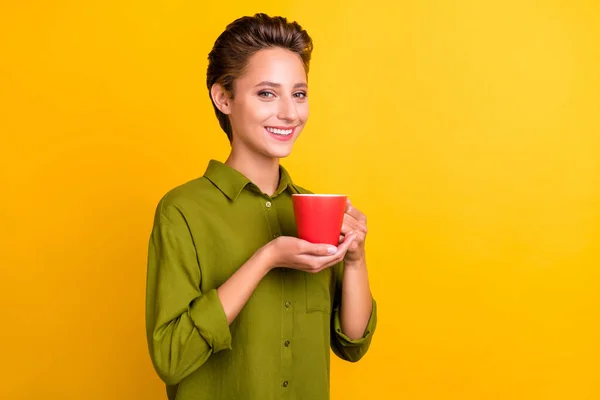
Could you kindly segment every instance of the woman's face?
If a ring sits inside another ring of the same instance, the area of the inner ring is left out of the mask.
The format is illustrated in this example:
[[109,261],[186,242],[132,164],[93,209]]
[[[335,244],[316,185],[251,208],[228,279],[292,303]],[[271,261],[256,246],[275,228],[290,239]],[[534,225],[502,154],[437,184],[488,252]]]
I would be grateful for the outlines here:
[[307,79],[305,69],[299,56],[288,50],[280,48],[262,49],[251,57],[243,75],[234,82],[234,98],[229,100],[229,113],[233,134],[233,149],[239,152],[258,154],[270,158],[283,158],[290,154],[294,143],[301,132],[308,118],[309,112]]

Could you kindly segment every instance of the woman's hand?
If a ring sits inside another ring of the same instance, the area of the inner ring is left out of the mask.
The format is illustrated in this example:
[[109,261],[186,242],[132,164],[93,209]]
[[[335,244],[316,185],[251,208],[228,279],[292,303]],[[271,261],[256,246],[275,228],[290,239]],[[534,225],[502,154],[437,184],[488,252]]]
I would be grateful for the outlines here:
[[265,252],[268,262],[269,268],[282,267],[299,270],[311,273],[316,273],[324,269],[332,266],[342,261],[348,250],[355,240],[355,235],[346,235],[344,240],[337,247],[326,244],[314,244],[298,238],[286,236],[282,236],[275,239],[266,245],[263,249]]
[[367,232],[367,218],[361,211],[354,207],[348,198],[340,238],[340,243],[342,243],[349,235],[354,234],[355,238],[350,245],[344,259],[346,265],[349,265],[360,262],[365,260],[365,243]]

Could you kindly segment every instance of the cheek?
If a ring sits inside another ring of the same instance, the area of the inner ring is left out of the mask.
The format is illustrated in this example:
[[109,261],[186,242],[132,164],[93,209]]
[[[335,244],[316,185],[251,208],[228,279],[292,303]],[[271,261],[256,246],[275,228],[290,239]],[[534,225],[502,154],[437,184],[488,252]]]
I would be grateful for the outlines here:
[[266,122],[272,121],[274,115],[276,115],[276,109],[273,103],[258,102],[251,106],[248,112],[249,118],[252,119],[248,121],[258,124],[262,126],[269,124]]
[[273,113],[272,106],[271,104],[259,101],[250,101],[238,102],[232,116],[234,118],[238,121],[244,124],[252,124],[261,123],[270,117]]
[[308,120],[309,116],[309,107],[308,102],[304,102],[306,103],[302,103],[297,107],[298,119],[305,123]]

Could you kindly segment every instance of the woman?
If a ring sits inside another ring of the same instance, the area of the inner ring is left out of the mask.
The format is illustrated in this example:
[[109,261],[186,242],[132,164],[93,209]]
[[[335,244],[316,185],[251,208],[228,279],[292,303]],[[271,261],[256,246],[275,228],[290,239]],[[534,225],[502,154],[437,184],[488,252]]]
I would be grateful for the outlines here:
[[312,244],[297,238],[291,199],[292,193],[311,193],[293,182],[278,160],[289,155],[295,141],[306,123],[309,113],[307,76],[312,47],[311,37],[296,23],[288,23],[285,18],[258,15],[238,19],[230,24],[217,40],[209,56],[207,86],[220,125],[230,139],[231,153],[224,163],[211,159],[203,176],[170,190],[158,203],[149,245],[146,315],[149,350],[156,372],[166,384],[169,399],[225,399],[264,400],[281,398],[317,400],[329,399],[329,349],[345,360],[357,362],[368,349],[376,324],[376,308],[370,292],[365,256],[366,217],[348,202],[339,246]]

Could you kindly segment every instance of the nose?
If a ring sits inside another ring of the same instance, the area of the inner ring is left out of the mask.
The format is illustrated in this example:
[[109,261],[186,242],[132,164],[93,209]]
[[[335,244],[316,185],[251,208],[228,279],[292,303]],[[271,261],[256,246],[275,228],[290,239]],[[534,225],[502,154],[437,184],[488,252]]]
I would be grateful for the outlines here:
[[281,98],[279,104],[279,108],[277,117],[282,120],[290,121],[294,121],[298,118],[298,114],[296,109],[296,105],[293,99]]

